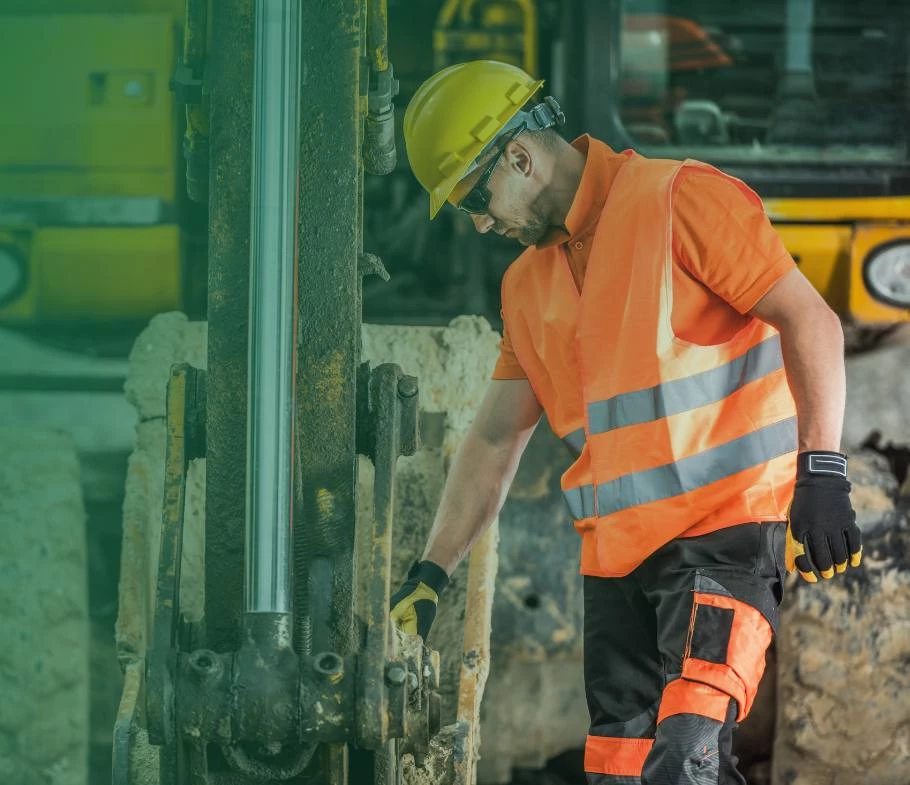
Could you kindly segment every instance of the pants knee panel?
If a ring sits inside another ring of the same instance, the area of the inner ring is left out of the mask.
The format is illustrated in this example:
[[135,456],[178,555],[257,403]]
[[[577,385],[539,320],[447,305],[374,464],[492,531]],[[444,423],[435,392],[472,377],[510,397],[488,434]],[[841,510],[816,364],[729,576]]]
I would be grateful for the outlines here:
[[[723,722],[697,714],[675,714],[665,718],[658,726],[654,746],[643,767],[641,779],[642,785],[718,785],[720,773],[720,738]],[[725,702],[729,705],[730,698],[726,697]]]
[[692,615],[682,665],[682,678],[710,686],[735,699],[739,707],[737,721],[741,721],[748,715],[764,672],[766,651],[772,641],[774,630],[767,617],[756,607],[735,597],[721,583],[699,573],[696,577]]

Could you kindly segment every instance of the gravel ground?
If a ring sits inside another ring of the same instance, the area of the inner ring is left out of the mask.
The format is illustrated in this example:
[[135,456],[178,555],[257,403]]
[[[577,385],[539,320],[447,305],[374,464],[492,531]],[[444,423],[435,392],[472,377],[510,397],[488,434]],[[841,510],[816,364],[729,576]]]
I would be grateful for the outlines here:
[[60,432],[5,427],[0,429],[0,584],[0,696],[0,781],[12,785],[84,785],[87,767],[89,723],[89,638],[86,537],[79,467],[72,438]]

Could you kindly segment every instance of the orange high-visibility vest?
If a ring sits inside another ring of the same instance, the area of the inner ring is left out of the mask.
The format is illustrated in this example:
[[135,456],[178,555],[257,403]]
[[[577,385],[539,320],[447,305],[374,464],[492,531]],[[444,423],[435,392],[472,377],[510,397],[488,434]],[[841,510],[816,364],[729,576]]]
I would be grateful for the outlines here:
[[[581,573],[605,577],[626,575],[661,546],[677,536],[693,536],[744,522],[785,520],[795,480],[797,437],[795,405],[786,380],[778,331],[754,317],[728,341],[708,347],[675,338],[672,330],[671,203],[675,178],[683,166],[712,168],[695,161],[650,160],[630,152],[612,184],[596,230],[581,294],[577,291],[563,246],[528,250],[508,268],[503,281],[503,313],[515,353],[554,431],[579,455],[562,477],[562,488],[582,540]],[[757,198],[741,181],[729,177],[753,199]]]

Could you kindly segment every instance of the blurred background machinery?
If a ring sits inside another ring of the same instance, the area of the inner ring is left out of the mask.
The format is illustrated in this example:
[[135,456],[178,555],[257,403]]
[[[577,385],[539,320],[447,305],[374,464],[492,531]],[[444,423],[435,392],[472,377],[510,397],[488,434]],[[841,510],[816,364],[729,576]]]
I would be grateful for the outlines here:
[[[400,468],[397,517],[411,550],[418,548],[438,484],[469,404],[444,398],[438,348],[455,368],[459,340],[484,344],[491,364],[495,345],[480,327],[443,328],[462,313],[482,316],[499,329],[499,281],[518,249],[503,237],[479,237],[468,218],[447,206],[433,224],[426,220],[426,197],[407,168],[398,113],[425,77],[449,63],[485,57],[512,62],[541,77],[566,110],[569,138],[584,132],[650,156],[705,159],[752,185],[801,269],[843,319],[854,349],[870,348],[910,318],[910,8],[887,0],[772,0],[750,5],[685,0],[437,0],[431,2],[339,0],[309,5],[301,50],[299,267],[297,411],[294,492],[301,518],[347,534],[340,540],[292,544],[291,645],[299,659],[279,658],[311,697],[323,676],[351,707],[364,697],[350,681],[364,662],[359,622],[407,565],[382,556],[367,570],[357,563],[353,519],[372,525],[355,500],[373,493],[372,468],[355,454],[374,452],[377,426],[401,416],[369,396],[372,385],[360,362],[395,362],[432,392],[418,410],[425,448]],[[60,447],[73,532],[88,530],[89,601],[76,591],[72,614],[107,632],[93,637],[92,732],[69,723],[83,750],[91,742],[93,784],[109,770],[114,707],[122,702],[115,738],[121,754],[148,726],[166,751],[147,746],[159,777],[223,779],[258,756],[287,768],[290,749],[219,736],[214,751],[176,741],[167,704],[136,716],[160,592],[158,548],[134,585],[117,585],[123,487],[144,473],[164,478],[166,446],[188,449],[168,477],[204,510],[187,570],[202,604],[188,612],[172,582],[166,593],[192,622],[165,624],[156,677],[218,682],[262,635],[244,620],[244,519],[249,302],[255,3],[250,0],[6,0],[0,13],[0,51],[5,70],[0,156],[0,317],[8,360],[0,371],[3,423],[38,422],[53,408],[83,429],[75,435],[85,503],[72,500],[72,463]],[[575,537],[558,496],[558,477],[565,461],[545,428],[539,428],[503,514],[479,782],[576,782],[585,721],[580,672],[580,609]],[[469,718],[483,689],[483,672],[459,674],[462,647],[487,651],[482,618],[466,644],[459,629],[433,631],[444,660],[413,693],[428,718],[432,681],[441,675],[442,712],[433,727]],[[380,732],[362,757],[352,745],[348,763],[364,777],[395,783],[401,751]],[[473,577],[457,575],[450,613],[457,617],[493,571],[486,552]],[[755,719],[745,754],[766,772],[773,728],[773,719]],[[157,397],[151,405],[136,380],[127,385],[136,413],[120,397],[131,349],[130,377],[151,356]],[[472,735],[463,727],[411,759],[411,775]],[[341,778],[342,721],[312,765]],[[152,554],[143,528],[124,539],[125,566]],[[119,604],[118,652],[128,678],[122,700],[110,633]],[[172,412],[165,410],[165,386],[173,363],[192,363],[172,383]],[[180,310],[190,318],[167,322],[143,332],[152,316]],[[223,715],[192,718],[211,741]],[[164,487],[153,484],[151,521],[159,527]],[[374,641],[370,669],[391,651]],[[892,447],[892,466],[905,473],[904,454]],[[44,435],[34,441],[44,456],[56,442]],[[162,582],[182,556],[171,549]],[[426,655],[418,648],[400,656],[413,664]],[[384,689],[403,695],[398,672]],[[312,563],[300,554],[308,551],[332,556]]]
[[[910,315],[910,232],[910,162],[908,158],[908,15],[903,5],[880,1],[859,5],[838,0],[768,0],[748,7],[702,0],[579,0],[575,2],[465,2],[442,5],[390,3],[390,26],[399,51],[402,105],[434,66],[477,57],[495,57],[533,70],[566,109],[568,139],[587,131],[618,149],[635,148],[647,156],[703,159],[741,178],[761,195],[769,215],[802,270],[849,326],[856,347],[867,345]],[[367,180],[367,235],[384,254],[397,298],[375,284],[365,288],[365,313],[368,319],[425,321],[464,312],[481,313],[498,325],[498,280],[516,251],[509,241],[487,236],[478,244],[465,217],[447,208],[439,221],[428,226],[421,215],[419,189],[401,160],[399,170],[388,181]]]
[[[388,22],[397,55],[393,70],[373,71],[374,104],[395,80],[401,86],[395,102],[403,108],[420,82],[436,69],[460,60],[488,57],[512,62],[542,77],[567,110],[569,138],[586,131],[621,149],[633,147],[651,156],[694,157],[720,166],[755,187],[800,268],[841,316],[869,339],[910,318],[908,110],[908,23],[905,7],[882,0],[858,5],[840,0],[769,0],[746,10],[704,0],[576,0],[450,0],[421,3],[389,0]],[[203,0],[152,0],[60,2],[9,0],[3,7],[3,55],[20,75],[1,86],[8,111],[0,120],[4,145],[0,155],[0,315],[2,323],[71,343],[81,331],[133,337],[154,313],[178,308],[196,319],[205,316],[206,212],[209,156],[205,48],[211,33]],[[402,149],[399,113],[395,122],[400,156],[383,164],[391,175],[365,177],[364,239],[394,276],[390,287],[375,279],[364,286],[364,314],[369,321],[442,325],[460,313],[478,313],[499,326],[498,279],[517,250],[506,240],[487,238],[479,244],[467,220],[450,209],[433,225],[425,220],[422,197]]]

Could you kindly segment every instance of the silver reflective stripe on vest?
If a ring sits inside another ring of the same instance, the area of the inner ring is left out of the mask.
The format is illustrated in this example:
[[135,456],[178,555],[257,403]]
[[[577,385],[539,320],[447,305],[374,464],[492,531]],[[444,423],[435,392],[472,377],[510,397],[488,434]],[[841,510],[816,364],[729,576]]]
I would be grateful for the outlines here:
[[569,448],[572,454],[576,457],[580,456],[586,440],[584,428],[580,428],[562,437],[563,440]]
[[577,520],[594,516],[594,486],[590,484],[576,488],[568,489],[563,492],[573,518]]
[[776,335],[755,346],[743,355],[719,367],[687,377],[670,381],[647,389],[621,394],[608,399],[588,404],[589,425],[591,433],[603,433],[617,428],[656,420],[723,400],[742,387],[783,367],[783,362],[779,336]]
[[776,423],[690,457],[648,470],[623,476],[597,487],[597,516],[606,516],[628,508],[673,497],[697,489],[795,450],[798,446],[796,417]]

